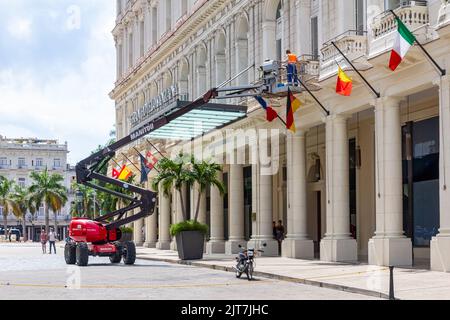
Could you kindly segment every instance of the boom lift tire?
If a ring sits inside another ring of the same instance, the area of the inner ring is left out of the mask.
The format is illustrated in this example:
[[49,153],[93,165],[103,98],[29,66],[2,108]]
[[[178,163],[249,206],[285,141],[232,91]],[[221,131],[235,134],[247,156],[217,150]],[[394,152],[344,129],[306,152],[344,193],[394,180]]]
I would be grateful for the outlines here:
[[128,241],[123,244],[122,251],[123,262],[127,265],[132,265],[135,263],[136,257],[136,247],[134,243],[135,242]]
[[66,264],[70,265],[74,265],[76,262],[76,246],[72,244],[68,243],[66,243],[64,253]]
[[114,264],[117,264],[121,262],[122,258],[121,246],[117,245],[116,246],[116,250],[117,250],[115,254],[109,257],[110,261]]
[[78,243],[76,249],[76,264],[79,266],[87,266],[89,258],[89,252],[88,247],[86,243]]

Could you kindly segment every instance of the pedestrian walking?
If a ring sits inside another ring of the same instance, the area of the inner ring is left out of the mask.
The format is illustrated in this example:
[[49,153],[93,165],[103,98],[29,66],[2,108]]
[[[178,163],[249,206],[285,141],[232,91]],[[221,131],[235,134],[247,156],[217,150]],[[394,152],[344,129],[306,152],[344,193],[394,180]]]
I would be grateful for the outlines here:
[[48,237],[46,232],[45,229],[42,229],[40,236],[40,240],[42,247],[42,251],[44,255],[46,252],[46,244],[48,240]]
[[277,230],[276,223],[277,222],[273,221],[273,227],[272,225],[273,233],[273,239],[276,239],[277,234]]
[[284,241],[285,235],[285,229],[283,225],[281,219],[280,221],[279,219],[278,224],[276,227],[276,239],[278,242],[279,252],[281,255],[281,246],[283,239]]
[[52,228],[49,233],[48,235],[49,243],[49,254],[53,253],[52,252],[52,246],[54,250],[55,255],[56,253],[56,248],[55,244],[57,237],[57,235],[53,228]]

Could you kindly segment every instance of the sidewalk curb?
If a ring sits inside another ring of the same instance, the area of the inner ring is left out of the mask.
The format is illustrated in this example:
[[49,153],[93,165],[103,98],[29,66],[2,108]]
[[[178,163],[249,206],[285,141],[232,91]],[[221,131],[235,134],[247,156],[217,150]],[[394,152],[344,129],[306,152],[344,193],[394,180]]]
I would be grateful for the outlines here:
[[[256,276],[295,283],[319,287],[341,291],[358,294],[385,299],[389,299],[389,295],[381,292],[358,288],[351,287],[342,285],[333,284],[324,282],[284,276],[266,272],[254,271],[254,275]],[[207,264],[196,262],[161,258],[157,258],[145,256],[137,255],[138,259],[154,261],[166,262],[167,263],[185,265],[210,269],[228,272],[234,272],[234,268],[211,264]]]

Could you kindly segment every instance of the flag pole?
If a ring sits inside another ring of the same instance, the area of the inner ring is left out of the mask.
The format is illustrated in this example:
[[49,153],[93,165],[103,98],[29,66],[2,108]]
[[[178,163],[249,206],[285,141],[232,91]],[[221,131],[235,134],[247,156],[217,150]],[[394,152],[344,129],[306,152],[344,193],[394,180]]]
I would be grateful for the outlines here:
[[380,98],[380,93],[373,88],[373,87],[360,72],[361,71],[357,70],[353,64],[344,54],[335,43],[334,41],[331,41],[331,43],[343,57],[350,65],[352,68],[368,86],[370,88],[377,98]]
[[131,165],[134,167],[142,174],[142,171],[128,158],[124,153],[120,153],[131,163]]
[[[133,147],[133,148],[141,157],[145,158],[147,157],[144,157],[136,147]],[[159,173],[161,172],[154,166],[153,169],[154,169]]]
[[113,159],[115,158],[111,158],[112,161],[119,167],[121,167],[121,165],[117,163],[118,162]]
[[[415,42],[420,48],[423,52],[429,59],[434,66],[438,69],[441,74],[441,76],[445,76],[446,74],[446,70],[440,67],[440,66],[417,39],[415,36]],[[401,20],[397,14],[392,10],[389,10],[394,16],[396,18],[400,20]]]
[[299,78],[298,79],[299,82],[305,89],[313,98],[319,105],[328,117],[330,114],[330,113],[317,98],[306,86],[303,81]]
[[167,159],[167,157],[163,154],[162,153],[159,149],[154,146],[148,139],[145,139],[148,144],[158,152],[156,153],[159,153],[163,158]]

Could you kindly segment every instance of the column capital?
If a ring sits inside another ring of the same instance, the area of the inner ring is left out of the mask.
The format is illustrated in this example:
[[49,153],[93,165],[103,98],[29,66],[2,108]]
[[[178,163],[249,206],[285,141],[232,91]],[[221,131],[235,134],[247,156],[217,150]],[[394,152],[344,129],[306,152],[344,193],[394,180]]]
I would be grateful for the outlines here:
[[376,108],[379,107],[397,107],[399,106],[401,102],[406,100],[406,98],[401,96],[383,96],[385,97],[376,98],[372,99],[371,104],[373,106]]
[[441,85],[443,86],[450,87],[450,75],[447,74],[447,75],[436,78],[432,81],[433,85],[441,87]]
[[342,121],[340,122],[346,121],[351,118],[351,114],[343,113],[339,113],[341,114],[331,114],[323,118],[323,122],[325,123],[332,122],[336,122]]

